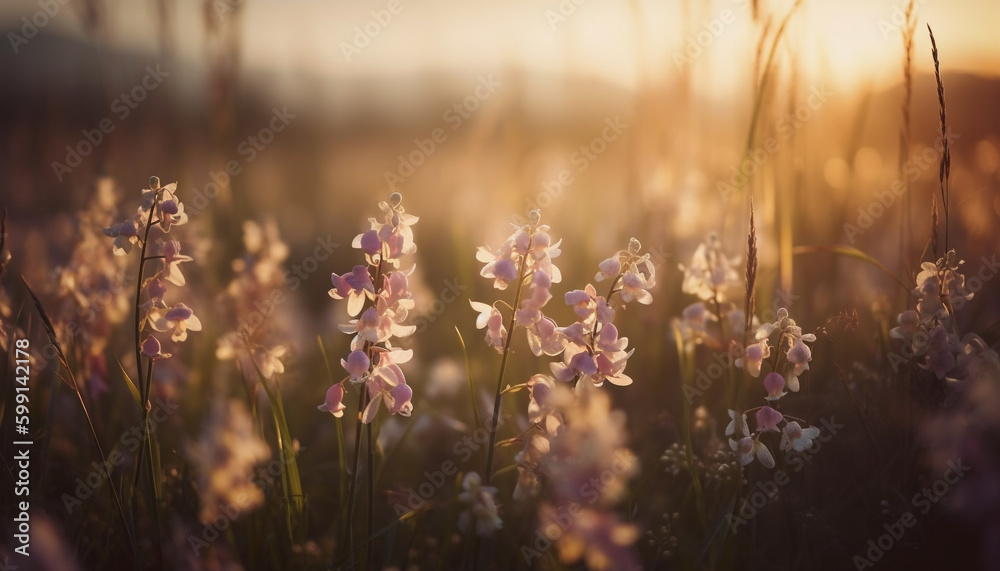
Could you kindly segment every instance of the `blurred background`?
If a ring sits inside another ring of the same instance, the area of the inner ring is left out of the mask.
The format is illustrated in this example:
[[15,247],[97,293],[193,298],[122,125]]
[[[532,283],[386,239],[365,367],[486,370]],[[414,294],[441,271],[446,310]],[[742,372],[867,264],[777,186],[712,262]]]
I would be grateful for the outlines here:
[[[407,211],[418,216],[417,319],[423,319],[411,383],[447,417],[462,376],[456,324],[469,344],[473,375],[486,391],[497,365],[464,299],[494,299],[473,255],[480,244],[498,245],[535,208],[563,244],[563,283],[551,310],[560,324],[570,318],[560,294],[592,280],[598,262],[636,238],[654,255],[659,285],[650,311],[624,316],[620,328],[638,350],[629,373],[651,391],[614,391],[615,405],[630,410],[630,439],[640,456],[655,459],[675,439],[679,405],[669,321],[695,299],[681,294],[679,265],[714,230],[734,257],[746,251],[747,193],[755,195],[761,266],[758,307],[771,308],[778,290],[795,296],[794,315],[808,331],[858,309],[864,335],[846,336],[840,356],[820,356],[819,361],[870,357],[868,342],[891,328],[905,300],[891,278],[856,260],[792,253],[798,245],[852,246],[868,253],[900,276],[913,275],[932,232],[932,197],[937,196],[940,123],[927,23],[935,30],[946,91],[952,150],[951,244],[975,271],[1000,245],[1000,43],[996,38],[1000,4],[992,1],[917,2],[909,148],[900,160],[904,91],[903,0],[806,1],[795,9],[789,1],[511,0],[506,2],[415,0],[5,0],[0,9],[0,204],[8,209],[9,246],[18,270],[34,284],[54,283],[73,249],[76,216],[105,188],[113,188],[127,216],[151,174],[174,182],[196,225],[195,283],[206,292],[218,292],[230,278],[230,262],[241,255],[244,220],[271,221],[288,247],[287,268],[303,263],[325,239],[340,244],[330,259],[307,271],[284,313],[289,321],[288,408],[299,407],[291,428],[303,437],[303,480],[312,482],[314,514],[333,501],[322,489],[333,472],[328,416],[311,414],[327,387],[314,346],[319,332],[339,357],[348,342],[335,328],[347,315],[327,297],[330,271],[343,272],[358,260],[347,246],[393,190],[403,193]],[[1000,297],[979,295],[959,319],[965,331],[987,331],[1000,317]],[[850,406],[834,377],[817,375],[810,419]],[[216,321],[214,293],[189,302],[205,323]],[[858,510],[839,508],[825,514],[832,527],[849,528]],[[907,201],[877,202],[902,175],[908,182]],[[840,507],[859,499],[845,488],[815,492]],[[507,378],[525,378],[545,364],[522,358]],[[208,393],[207,374],[195,371],[189,383]],[[849,452],[817,460],[833,472]],[[381,430],[390,439],[404,430],[394,417]],[[461,293],[456,304],[438,302],[453,284]],[[417,459],[431,451],[416,445],[402,454]],[[862,367],[851,373],[852,384],[866,377]],[[911,221],[901,244],[902,219]],[[201,363],[215,348],[207,341]]]

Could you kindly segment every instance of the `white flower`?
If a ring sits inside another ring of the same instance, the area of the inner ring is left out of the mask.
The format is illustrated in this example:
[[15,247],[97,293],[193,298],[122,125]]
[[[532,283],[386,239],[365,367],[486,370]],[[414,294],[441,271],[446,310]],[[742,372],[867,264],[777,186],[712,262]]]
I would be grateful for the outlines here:
[[470,304],[473,309],[479,313],[476,323],[477,329],[487,328],[486,339],[489,345],[495,348],[498,352],[502,352],[508,332],[503,324],[503,316],[496,308],[487,304],[470,300]]
[[750,436],[746,436],[737,441],[729,439],[731,449],[737,453],[740,466],[745,466],[752,462],[755,456],[765,467],[772,468],[775,466],[775,461],[768,448],[758,440]]
[[181,248],[180,242],[176,240],[168,240],[163,245],[163,268],[160,273],[163,279],[177,286],[183,286],[186,282],[185,278],[180,269],[179,264],[184,262],[193,261],[191,257],[180,254]]
[[150,321],[150,325],[154,330],[162,332],[167,331],[171,331],[171,340],[177,342],[186,340],[188,330],[197,331],[201,331],[202,325],[197,316],[195,316],[192,310],[182,303],[178,303],[174,307],[164,311],[161,310],[156,312],[156,316]]
[[502,528],[502,521],[499,516],[495,497],[498,489],[491,486],[483,486],[481,478],[476,472],[469,472],[464,476],[462,484],[463,492],[458,495],[459,501],[469,506],[460,516],[458,526],[464,532],[469,532],[474,522],[476,534],[481,537],[489,537],[496,531]]
[[820,430],[815,427],[810,427],[803,429],[798,423],[793,421],[786,424],[783,431],[780,447],[782,451],[788,451],[793,450],[800,452],[811,448],[813,444],[813,440],[819,436]]
[[725,436],[731,436],[738,433],[743,437],[749,436],[750,434],[747,422],[747,417],[746,413],[742,413],[738,419],[735,410],[729,409],[728,413],[731,419],[725,431]]

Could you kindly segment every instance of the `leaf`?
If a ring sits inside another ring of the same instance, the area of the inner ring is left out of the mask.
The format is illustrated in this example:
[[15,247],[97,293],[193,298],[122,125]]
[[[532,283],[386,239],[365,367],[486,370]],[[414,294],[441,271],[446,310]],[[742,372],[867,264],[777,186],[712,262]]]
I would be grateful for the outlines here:
[[138,390],[121,363],[116,354],[115,358],[129,389],[135,400],[140,409],[142,408],[141,396]]
[[368,404],[365,408],[362,417],[362,424],[370,424],[377,414],[379,403],[380,405],[384,393],[380,392],[370,400]]
[[824,253],[829,253],[837,255],[860,260],[871,264],[881,270],[910,294],[912,287],[906,284],[902,281],[879,261],[871,256],[855,248],[846,246],[800,246],[793,249],[793,254]]

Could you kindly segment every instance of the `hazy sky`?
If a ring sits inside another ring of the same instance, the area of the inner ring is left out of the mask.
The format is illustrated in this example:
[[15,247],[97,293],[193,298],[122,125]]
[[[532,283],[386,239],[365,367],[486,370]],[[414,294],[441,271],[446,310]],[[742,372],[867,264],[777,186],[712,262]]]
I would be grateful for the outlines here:
[[[547,73],[586,73],[632,88],[641,78],[668,79],[678,71],[677,61],[688,45],[702,39],[701,53],[688,60],[702,89],[729,90],[743,85],[754,55],[756,32],[744,0],[691,1],[691,28],[684,29],[682,0],[460,0],[393,0],[400,7],[385,27],[373,23],[372,11],[386,10],[391,0],[214,0],[218,3],[245,3],[245,62],[248,67],[274,69],[291,76],[301,71],[344,78],[449,71],[474,74],[501,70],[512,65]],[[907,0],[807,0],[793,21],[785,49],[795,51],[809,80],[827,79],[842,86],[877,85],[899,81],[902,40],[892,20],[900,17]],[[925,22],[934,26],[945,69],[1000,74],[1000,4],[997,0],[917,1],[920,22],[916,47],[918,70],[931,66]],[[113,38],[123,46],[155,48],[154,1],[107,0],[114,10],[110,26]],[[176,0],[172,3],[181,56],[198,62],[205,46],[200,0]],[[0,6],[0,16],[8,25],[39,10],[37,0],[5,0]],[[71,0],[52,21],[51,28],[78,34],[79,28],[74,4],[84,0]],[[366,24],[378,34],[348,60],[343,49]],[[782,15],[790,1],[760,1]],[[639,6],[638,26],[633,6]]]

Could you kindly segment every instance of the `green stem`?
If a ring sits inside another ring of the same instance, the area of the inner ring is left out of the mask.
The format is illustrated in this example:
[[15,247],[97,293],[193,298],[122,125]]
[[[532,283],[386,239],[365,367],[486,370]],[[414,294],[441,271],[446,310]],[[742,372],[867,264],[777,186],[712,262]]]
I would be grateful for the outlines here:
[[511,342],[513,338],[513,330],[515,325],[516,309],[519,304],[523,285],[525,279],[527,267],[527,257],[523,255],[520,264],[518,282],[515,294],[512,313],[509,321],[508,332],[504,345],[498,378],[488,446],[485,470],[483,475],[486,485],[490,485],[495,445],[501,405],[503,383]]

